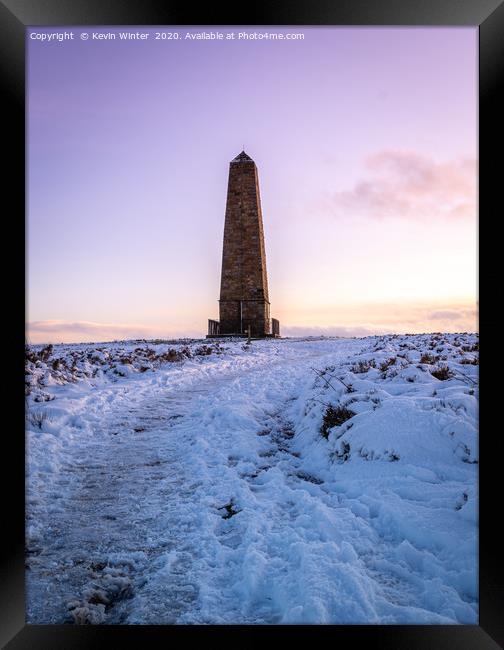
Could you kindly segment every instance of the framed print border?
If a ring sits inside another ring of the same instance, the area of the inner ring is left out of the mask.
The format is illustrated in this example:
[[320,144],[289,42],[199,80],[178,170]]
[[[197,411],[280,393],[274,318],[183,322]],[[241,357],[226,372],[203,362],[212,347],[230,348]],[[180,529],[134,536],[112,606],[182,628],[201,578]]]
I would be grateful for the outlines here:
[[[299,2],[237,5],[208,4],[197,12],[181,2],[141,0],[79,0],[63,2],[56,0],[0,0],[0,60],[5,133],[11,138],[11,146],[4,149],[4,158],[8,163],[4,176],[4,197],[9,196],[10,210],[5,209],[4,229],[9,221],[8,247],[16,250],[4,272],[5,304],[12,312],[7,318],[10,332],[6,347],[11,355],[8,390],[13,394],[5,406],[12,411],[12,427],[4,429],[3,500],[13,508],[3,527],[4,550],[0,573],[0,644],[8,649],[110,647],[126,641],[134,644],[147,643],[149,647],[201,633],[211,645],[224,634],[244,647],[261,639],[282,642],[291,634],[301,641],[323,631],[339,643],[360,643],[374,647],[418,649],[447,648],[489,650],[504,646],[504,607],[501,553],[502,542],[497,531],[499,505],[499,460],[503,458],[499,427],[489,425],[489,411],[499,404],[498,383],[491,376],[496,371],[485,342],[499,335],[493,281],[497,277],[500,242],[490,231],[501,201],[498,163],[493,158],[494,151],[502,156],[502,118],[504,107],[497,93],[504,77],[504,3],[500,0],[363,0],[303,3]],[[480,510],[479,541],[480,617],[478,626],[376,625],[290,626],[37,626],[25,624],[24,583],[24,402],[20,388],[23,382],[24,331],[22,299],[25,283],[24,253],[25,249],[25,31],[28,26],[43,25],[262,25],[473,26],[480,29],[480,71],[479,138],[480,160],[479,197],[479,239],[486,252],[480,259],[480,331],[483,338],[482,388],[480,427]],[[482,279],[483,269],[488,281]]]

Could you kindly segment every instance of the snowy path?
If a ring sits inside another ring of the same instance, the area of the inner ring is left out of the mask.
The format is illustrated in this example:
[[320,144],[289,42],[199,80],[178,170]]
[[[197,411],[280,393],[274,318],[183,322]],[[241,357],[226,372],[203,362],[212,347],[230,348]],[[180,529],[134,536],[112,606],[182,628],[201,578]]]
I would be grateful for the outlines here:
[[336,365],[370,347],[367,340],[340,340],[337,345],[318,342],[293,344],[282,350],[276,343],[257,345],[252,354],[226,358],[211,357],[96,388],[83,396],[61,397],[60,404],[69,411],[68,426],[92,429],[66,448],[62,466],[45,488],[29,495],[29,515],[41,532],[32,536],[27,563],[28,619],[31,623],[98,623],[115,624],[349,622],[454,622],[425,608],[425,561],[411,562],[407,573],[396,570],[398,541],[383,535],[383,528],[362,504],[367,500],[348,491],[313,474],[293,446],[294,425],[290,419],[294,402],[315,379],[309,368]]
[[[231,518],[221,519],[219,509],[234,496],[221,489],[222,501],[213,503],[209,495],[217,491],[211,480],[222,478],[222,487],[238,480],[238,488],[261,492],[260,484],[253,486],[248,475],[236,476],[232,462],[233,438],[244,434],[232,430],[233,420],[241,418],[242,407],[253,410],[259,428],[268,421],[267,409],[288,398],[307,365],[313,364],[313,350],[271,362],[269,354],[249,359],[250,370],[240,356],[234,363],[219,361],[189,369],[181,368],[150,379],[138,378],[128,386],[114,385],[88,397],[81,409],[97,428],[91,441],[76,445],[51,492],[58,505],[47,512],[46,536],[38,546],[44,552],[31,554],[29,578],[30,601],[44,606],[44,621],[61,622],[68,618],[67,603],[76,600],[91,602],[91,619],[100,620],[100,589],[112,606],[107,606],[106,622],[171,623],[188,621],[199,622],[197,604],[203,571],[212,577],[219,602],[215,618],[232,621],[243,618],[234,608],[235,594],[231,593],[233,561],[220,563],[209,551],[216,538],[225,550],[239,546],[242,533]],[[222,419],[222,448],[211,449],[200,426],[214,433]],[[268,461],[271,455],[286,454],[268,440],[263,456]],[[108,586],[106,575],[118,578]],[[131,594],[138,601],[132,608]],[[134,618],[128,617],[129,610],[135,610]],[[29,619],[38,622],[35,611]],[[286,504],[275,504],[281,512]],[[274,390],[273,401],[266,396]],[[271,465],[267,461],[258,470]],[[213,517],[203,512],[213,510]]]

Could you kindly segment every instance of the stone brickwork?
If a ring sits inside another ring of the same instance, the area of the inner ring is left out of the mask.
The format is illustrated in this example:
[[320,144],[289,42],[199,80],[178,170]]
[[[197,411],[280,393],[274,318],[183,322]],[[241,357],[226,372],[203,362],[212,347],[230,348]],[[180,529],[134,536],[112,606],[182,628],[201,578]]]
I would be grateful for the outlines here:
[[252,159],[243,151],[230,162],[224,233],[219,308],[220,316],[219,335],[246,334],[250,325],[250,334],[255,337],[271,336],[271,323],[266,264],[264,237],[257,167]]

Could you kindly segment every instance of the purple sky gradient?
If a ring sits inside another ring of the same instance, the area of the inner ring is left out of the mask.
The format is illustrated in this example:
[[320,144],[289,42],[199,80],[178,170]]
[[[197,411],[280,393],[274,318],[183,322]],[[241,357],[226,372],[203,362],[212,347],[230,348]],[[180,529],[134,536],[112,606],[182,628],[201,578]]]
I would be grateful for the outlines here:
[[[368,331],[475,330],[476,282],[477,28],[291,28],[247,28],[251,31],[304,32],[304,41],[81,41],[82,28],[68,28],[78,37],[72,41],[43,43],[28,39],[28,302],[29,338],[33,341],[76,341],[133,336],[205,335],[207,318],[217,318],[224,217],[229,162],[244,146],[259,168],[272,313],[284,330],[299,333],[317,328],[364,328]],[[126,28],[90,28],[86,31],[119,32]],[[40,33],[63,31],[60,27],[27,30]],[[244,28],[211,28],[206,30],[238,31]],[[444,320],[431,314],[453,314]],[[177,29],[181,34],[201,28]]]

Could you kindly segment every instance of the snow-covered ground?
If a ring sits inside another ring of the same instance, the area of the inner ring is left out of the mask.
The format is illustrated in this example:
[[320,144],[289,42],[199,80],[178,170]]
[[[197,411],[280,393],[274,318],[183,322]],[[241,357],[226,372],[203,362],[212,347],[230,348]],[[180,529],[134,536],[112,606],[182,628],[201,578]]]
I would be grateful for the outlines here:
[[429,334],[348,339],[235,341],[129,342],[27,348],[27,619],[29,623],[181,624],[370,623],[472,624],[478,622],[477,559],[477,404],[478,338],[476,334]]

